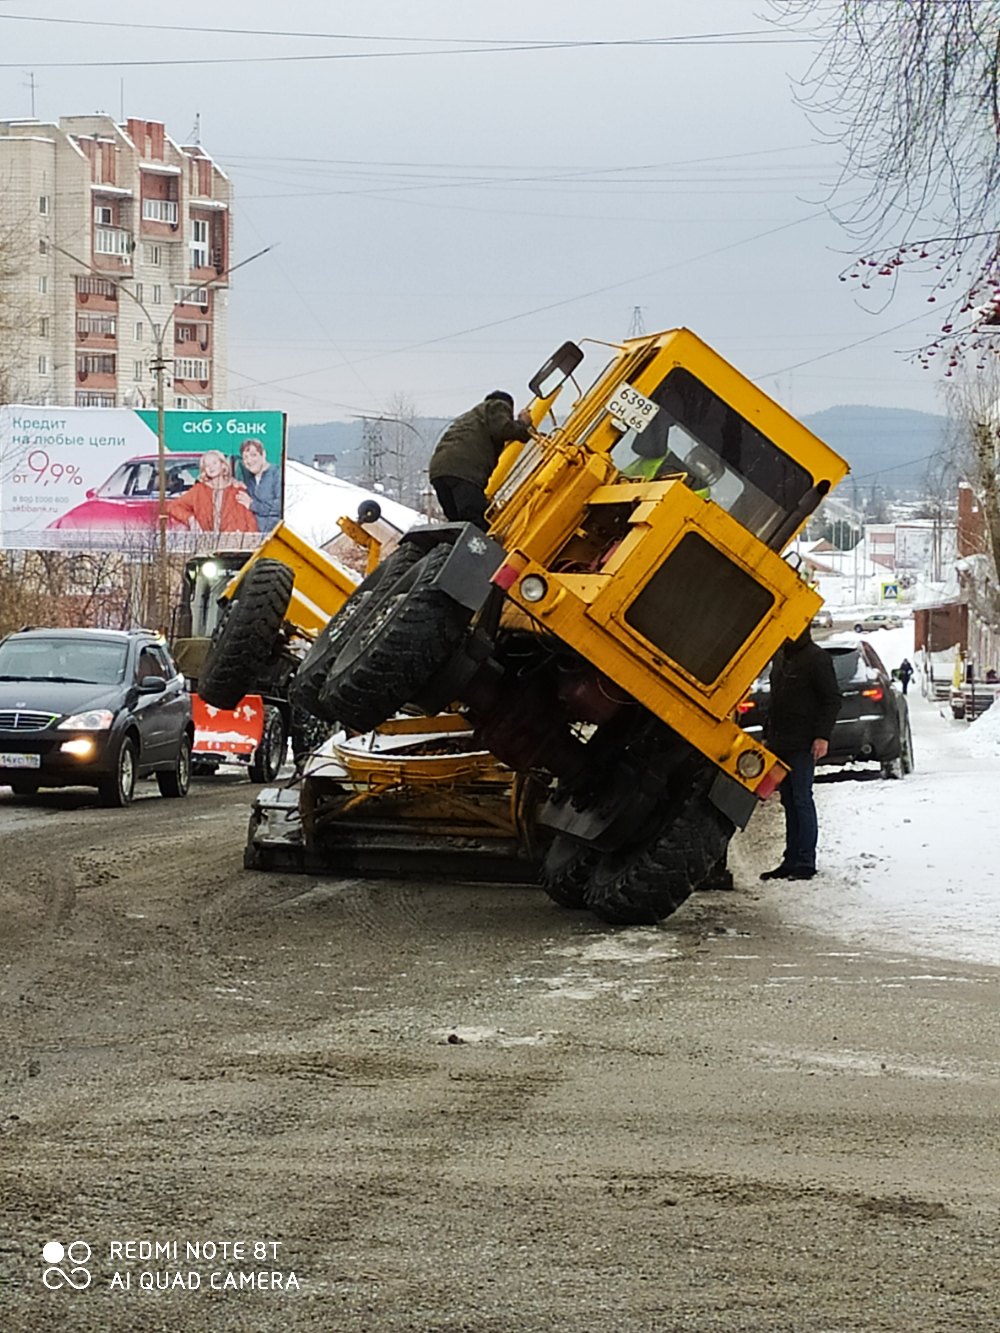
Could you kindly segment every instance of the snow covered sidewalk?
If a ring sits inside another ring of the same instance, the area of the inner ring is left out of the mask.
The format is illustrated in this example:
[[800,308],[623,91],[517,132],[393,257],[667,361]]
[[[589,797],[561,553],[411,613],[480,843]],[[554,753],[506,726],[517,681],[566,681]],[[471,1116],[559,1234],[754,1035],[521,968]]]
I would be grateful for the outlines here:
[[[946,706],[923,700],[916,680],[908,696],[914,740],[916,772],[902,780],[887,781],[874,774],[822,769],[815,788],[820,820],[819,874],[811,882],[772,882],[766,886],[767,899],[779,902],[784,919],[830,931],[852,944],[1000,966],[1000,859],[997,854],[1000,829],[1000,713],[996,708],[972,724],[953,721]],[[768,833],[766,855],[758,845],[746,859],[747,876],[764,854],[758,871],[780,859],[780,811],[760,811]],[[908,629],[870,639],[890,670],[899,664],[887,649],[913,657],[896,638],[912,633]]]

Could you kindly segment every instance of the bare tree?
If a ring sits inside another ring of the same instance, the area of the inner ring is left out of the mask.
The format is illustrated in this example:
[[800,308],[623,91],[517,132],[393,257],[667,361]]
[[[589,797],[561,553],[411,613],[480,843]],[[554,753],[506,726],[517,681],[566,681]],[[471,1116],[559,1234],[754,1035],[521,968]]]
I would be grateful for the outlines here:
[[953,371],[965,350],[982,355],[1000,350],[995,329],[1000,320],[1000,0],[782,0],[768,0],[778,23],[806,26],[822,45],[798,91],[800,101],[822,133],[842,146],[842,171],[832,199],[835,214],[865,253],[840,275],[864,289],[883,281],[894,287],[905,269],[930,277],[929,301],[942,303],[941,336],[917,355],[926,363],[931,355],[951,355]]
[[963,581],[969,594],[970,601],[980,620],[992,627],[1000,626],[1000,480],[1000,368],[991,365],[986,371],[962,368],[947,392],[950,422],[949,453],[957,472],[971,487],[981,518],[979,530],[970,534],[978,547],[966,560]]
[[27,391],[27,367],[31,329],[40,316],[36,299],[25,293],[21,279],[27,257],[30,232],[23,218],[0,220],[0,404],[23,401]]
[[415,509],[422,509],[424,493],[428,487],[427,474],[432,445],[421,428],[413,400],[406,393],[398,392],[388,400],[386,419],[383,426],[393,484],[392,493],[403,503]]

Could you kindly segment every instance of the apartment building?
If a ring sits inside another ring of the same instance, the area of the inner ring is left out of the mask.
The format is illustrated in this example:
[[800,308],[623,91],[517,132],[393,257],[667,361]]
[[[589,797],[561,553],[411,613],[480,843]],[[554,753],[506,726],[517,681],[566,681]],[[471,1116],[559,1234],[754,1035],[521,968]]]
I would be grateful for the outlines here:
[[16,273],[4,299],[23,314],[23,329],[17,341],[15,374],[6,374],[22,401],[69,406],[155,406],[153,365],[160,344],[166,364],[166,407],[196,409],[226,407],[228,269],[231,263],[231,186],[228,178],[200,145],[177,145],[159,122],[131,118],[122,126],[106,115],[62,117],[58,124],[30,120],[0,121],[0,237],[17,251]]

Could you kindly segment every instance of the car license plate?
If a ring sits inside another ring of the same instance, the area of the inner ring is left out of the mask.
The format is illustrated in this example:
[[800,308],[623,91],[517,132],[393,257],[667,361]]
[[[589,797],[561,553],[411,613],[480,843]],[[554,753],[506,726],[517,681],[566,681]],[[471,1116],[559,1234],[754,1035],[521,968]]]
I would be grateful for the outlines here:
[[41,758],[40,754],[22,753],[0,753],[0,768],[27,769],[39,769],[41,765]]
[[659,411],[659,406],[636,390],[626,382],[622,382],[615,391],[607,405],[608,412],[626,428],[630,428],[641,434]]

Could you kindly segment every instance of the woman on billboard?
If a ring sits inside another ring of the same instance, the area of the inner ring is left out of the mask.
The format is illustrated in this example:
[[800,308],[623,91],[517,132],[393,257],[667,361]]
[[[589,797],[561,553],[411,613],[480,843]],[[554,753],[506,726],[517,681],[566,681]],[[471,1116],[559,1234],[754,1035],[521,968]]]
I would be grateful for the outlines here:
[[218,450],[210,450],[201,455],[198,480],[184,493],[168,502],[167,507],[170,518],[188,529],[209,532],[237,533],[258,531],[256,520],[239,496],[246,495],[246,487],[234,480],[231,461]]

